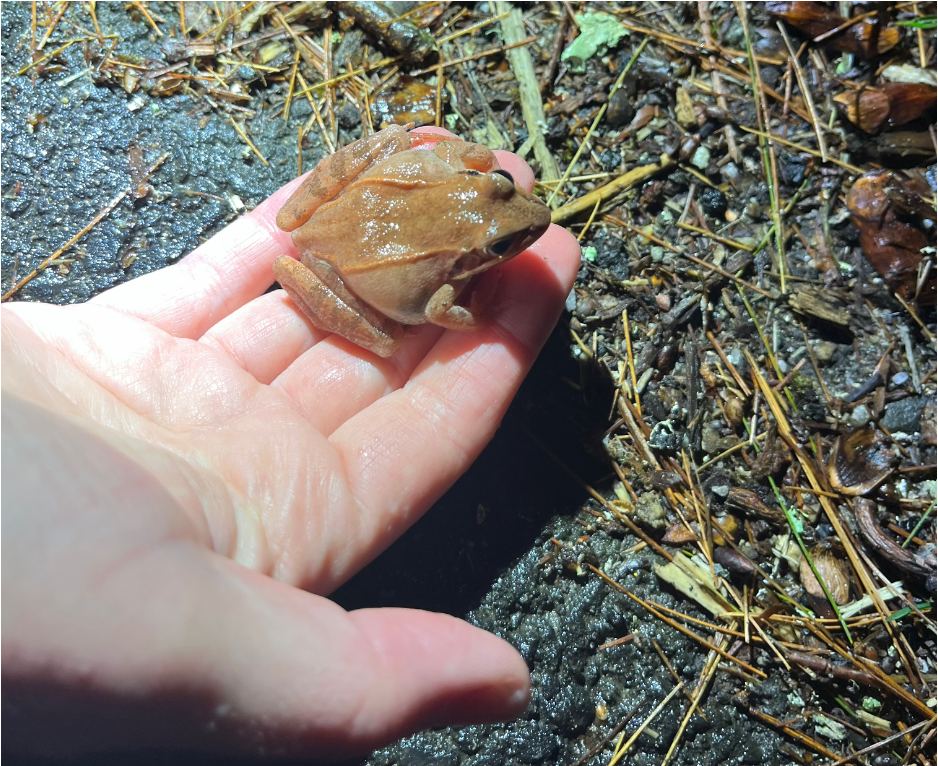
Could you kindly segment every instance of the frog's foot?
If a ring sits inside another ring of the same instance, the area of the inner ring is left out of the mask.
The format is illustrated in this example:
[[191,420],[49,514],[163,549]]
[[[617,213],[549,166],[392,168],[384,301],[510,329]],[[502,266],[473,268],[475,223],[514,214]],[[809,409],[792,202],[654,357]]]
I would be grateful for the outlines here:
[[[455,305],[457,294],[452,285],[445,284],[436,291],[427,304],[425,314],[428,322],[448,329],[460,331],[475,331],[486,325],[486,320],[479,309],[474,305],[471,309]],[[473,304],[477,302],[473,300]]]
[[480,172],[490,172],[499,169],[499,164],[491,150],[479,144],[467,142],[449,140],[436,143],[433,150],[435,154],[458,171],[473,170]]
[[364,304],[350,292],[329,264],[320,260],[303,256],[303,264],[285,255],[275,260],[273,268],[276,279],[300,308],[316,326],[339,335],[382,357],[389,357],[399,348],[404,329],[399,323],[382,316]]

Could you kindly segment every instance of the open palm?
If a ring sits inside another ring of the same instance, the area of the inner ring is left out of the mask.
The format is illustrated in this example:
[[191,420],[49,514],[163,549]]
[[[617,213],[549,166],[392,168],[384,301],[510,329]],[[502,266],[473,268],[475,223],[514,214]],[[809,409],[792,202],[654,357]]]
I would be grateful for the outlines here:
[[[385,361],[311,325],[281,290],[269,293],[274,258],[293,251],[289,236],[275,228],[274,215],[298,183],[293,182],[176,265],[128,283],[77,307],[19,304],[3,307],[4,471],[3,578],[5,691],[19,690],[19,747],[50,752],[152,746],[279,754],[339,755],[358,752],[425,725],[517,715],[528,699],[525,663],[506,643],[453,618],[407,610],[365,610],[348,613],[322,598],[382,551],[465,471],[494,433],[514,393],[556,320],[579,263],[576,242],[555,226],[530,250],[484,278],[492,291],[493,321],[480,333],[460,334],[425,326],[411,330],[400,353]],[[530,187],[530,170],[514,156],[502,154],[499,162]],[[50,450],[59,468],[49,473]]]

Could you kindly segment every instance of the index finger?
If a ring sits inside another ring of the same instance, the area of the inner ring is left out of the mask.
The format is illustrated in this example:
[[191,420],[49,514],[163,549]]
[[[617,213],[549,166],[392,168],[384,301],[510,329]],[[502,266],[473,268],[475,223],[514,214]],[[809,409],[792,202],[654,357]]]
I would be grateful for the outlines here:
[[264,292],[274,281],[272,263],[279,256],[294,251],[290,234],[279,229],[275,221],[277,213],[305,176],[293,180],[272,195],[251,212],[235,221],[176,264],[133,280],[99,295],[92,302],[138,317],[177,337],[198,338],[219,321]]

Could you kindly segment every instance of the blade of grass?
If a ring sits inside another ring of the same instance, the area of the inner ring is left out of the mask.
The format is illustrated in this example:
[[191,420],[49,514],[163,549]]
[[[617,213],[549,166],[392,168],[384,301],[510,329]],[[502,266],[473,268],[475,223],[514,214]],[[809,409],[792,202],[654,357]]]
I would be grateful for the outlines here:
[[781,494],[773,478],[767,477],[779,504],[784,512],[790,528],[795,538],[797,543],[829,602],[848,640],[852,645],[853,639],[849,629],[827,585],[822,578],[802,538],[800,530],[801,525],[794,517],[791,510]]

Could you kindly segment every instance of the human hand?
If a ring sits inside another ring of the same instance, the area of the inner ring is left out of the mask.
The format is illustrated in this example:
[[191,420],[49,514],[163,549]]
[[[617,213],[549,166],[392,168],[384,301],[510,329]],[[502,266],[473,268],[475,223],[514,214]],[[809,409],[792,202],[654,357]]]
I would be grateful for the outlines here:
[[[338,757],[361,752],[427,726],[506,718],[522,713],[529,694],[525,662],[508,643],[452,617],[403,609],[344,611],[324,597],[387,547],[463,473],[490,439],[562,308],[578,267],[580,251],[570,234],[555,226],[530,249],[482,279],[489,280],[497,312],[489,326],[469,335],[423,325],[410,331],[400,353],[383,360],[311,325],[281,289],[268,294],[273,259],[293,249],[289,236],[275,227],[275,213],[299,183],[298,178],[180,262],[72,307],[19,303],[2,307],[4,520],[3,547],[5,750],[53,754],[152,747],[275,755]],[[526,188],[533,186],[531,170],[515,156],[499,152],[499,162]]]

